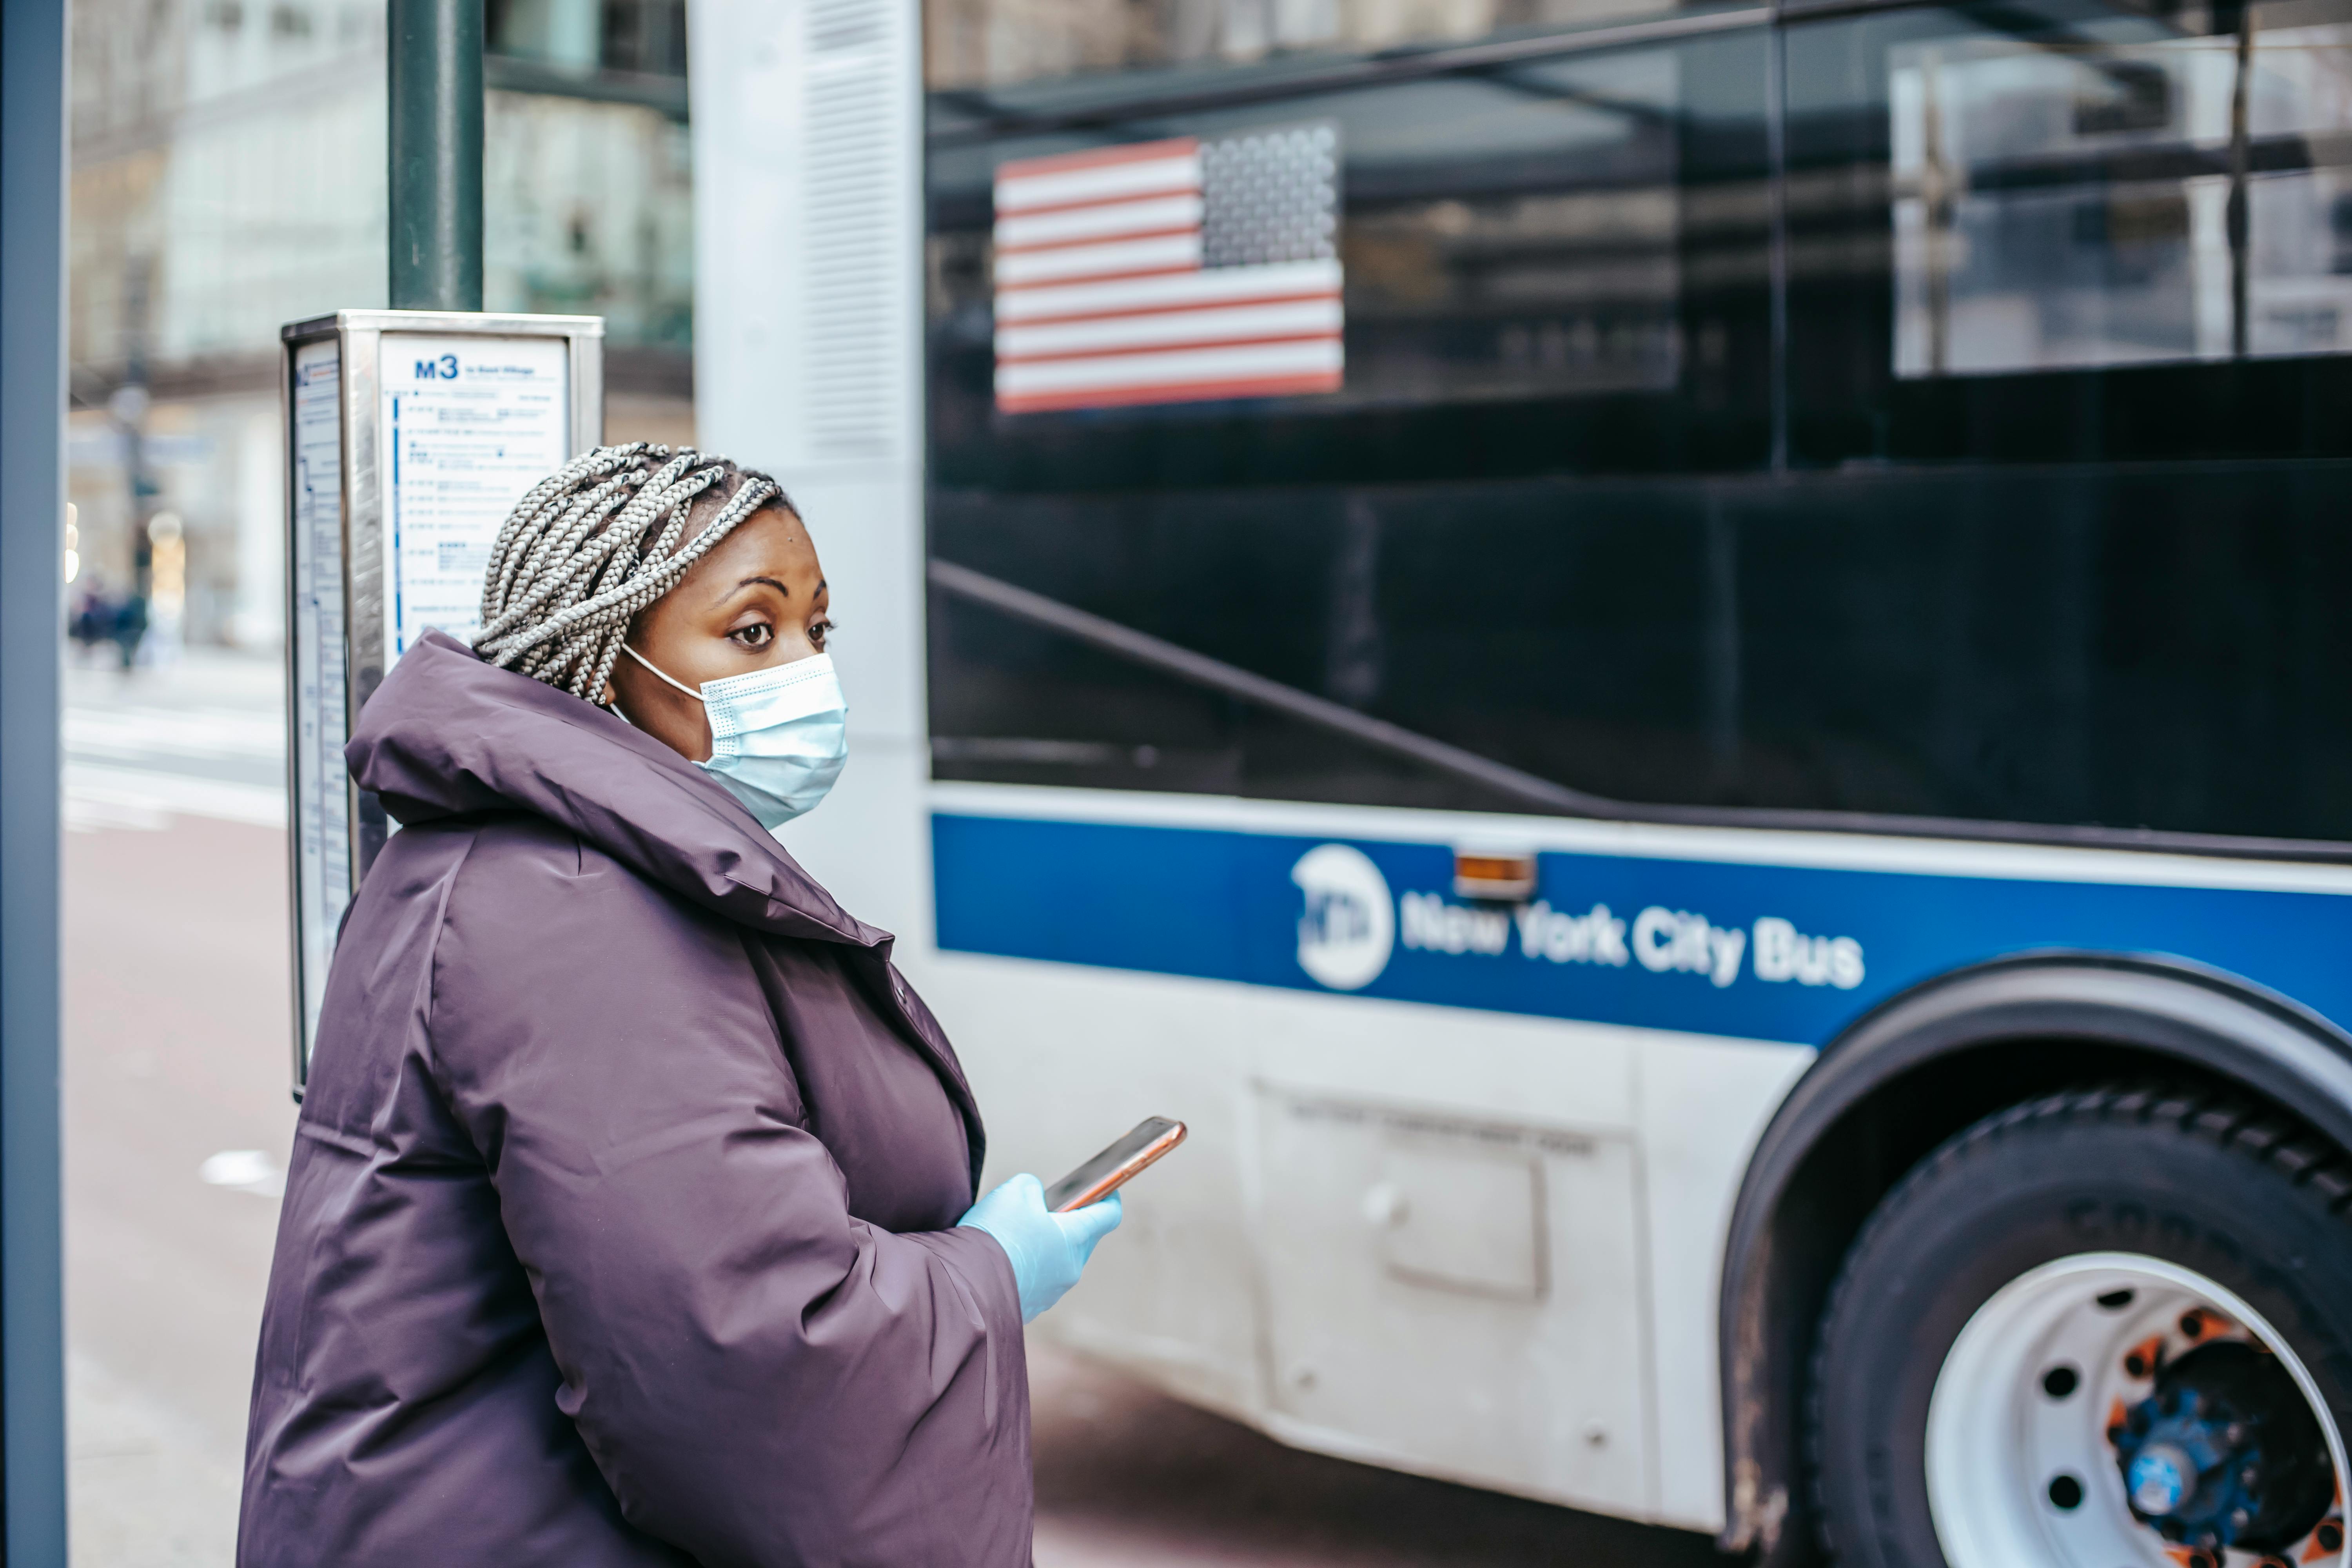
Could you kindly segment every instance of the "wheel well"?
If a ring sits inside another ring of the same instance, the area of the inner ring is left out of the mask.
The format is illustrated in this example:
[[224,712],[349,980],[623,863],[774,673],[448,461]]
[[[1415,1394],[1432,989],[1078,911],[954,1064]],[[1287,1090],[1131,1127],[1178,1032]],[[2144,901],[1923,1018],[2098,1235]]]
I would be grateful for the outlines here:
[[1756,1552],[1769,1568],[1793,1568],[1820,1562],[1799,1469],[1799,1414],[1818,1323],[1843,1258],[1871,1212],[1912,1167],[1949,1137],[1994,1111],[2045,1093],[2088,1083],[2158,1079],[2262,1104],[2352,1153],[2352,1045],[2324,1025],[2257,995],[2231,1000],[2275,1032],[2283,1024],[2335,1058],[2342,1081],[2313,1083],[2264,1042],[2202,1028],[2189,1041],[2166,997],[2139,1017],[2112,1002],[2020,1007],[2005,975],[2030,969],[2044,1001],[2068,991],[2067,966],[2083,965],[2084,988],[2154,969],[2153,984],[2210,991],[2210,976],[2078,957],[2063,967],[2044,963],[1975,971],[1896,999],[1825,1051],[1764,1134],[1735,1215],[1721,1299],[1727,1519],[1722,1547]]

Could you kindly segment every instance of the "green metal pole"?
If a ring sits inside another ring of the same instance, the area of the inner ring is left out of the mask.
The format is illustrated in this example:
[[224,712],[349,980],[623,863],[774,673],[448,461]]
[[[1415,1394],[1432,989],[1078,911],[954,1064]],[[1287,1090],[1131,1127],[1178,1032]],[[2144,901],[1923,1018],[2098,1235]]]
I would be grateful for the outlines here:
[[390,305],[395,309],[478,311],[483,303],[483,0],[388,0]]

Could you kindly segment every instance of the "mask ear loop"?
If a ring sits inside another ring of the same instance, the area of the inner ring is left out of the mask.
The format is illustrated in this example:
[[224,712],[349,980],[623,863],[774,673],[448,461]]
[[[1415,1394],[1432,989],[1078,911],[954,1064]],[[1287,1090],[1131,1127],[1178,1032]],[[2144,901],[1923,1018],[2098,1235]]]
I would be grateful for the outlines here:
[[625,642],[621,650],[665,682],[699,702],[705,700],[700,692],[672,678],[647,660]]

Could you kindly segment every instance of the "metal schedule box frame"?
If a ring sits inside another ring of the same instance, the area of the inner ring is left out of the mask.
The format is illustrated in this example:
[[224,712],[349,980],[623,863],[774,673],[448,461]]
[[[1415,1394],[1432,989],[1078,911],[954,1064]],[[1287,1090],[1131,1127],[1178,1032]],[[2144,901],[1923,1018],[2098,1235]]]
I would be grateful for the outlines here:
[[341,754],[357,714],[406,647],[432,627],[470,634],[488,549],[499,524],[529,484],[603,439],[603,321],[601,317],[354,310],[290,323],[282,329],[281,389],[288,525],[288,763],[295,1096],[302,1093],[330,959],[345,908],[391,828],[380,803],[351,783]]

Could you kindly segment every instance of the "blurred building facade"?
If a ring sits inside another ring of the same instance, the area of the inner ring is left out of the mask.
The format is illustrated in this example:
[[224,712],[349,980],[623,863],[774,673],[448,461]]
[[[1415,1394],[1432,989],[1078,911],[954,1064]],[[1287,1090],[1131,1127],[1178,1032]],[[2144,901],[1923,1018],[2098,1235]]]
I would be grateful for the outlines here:
[[[85,0],[74,13],[69,465],[79,578],[68,592],[145,596],[159,652],[175,639],[268,647],[283,635],[282,490],[277,345],[280,324],[310,314],[386,303],[384,11],[368,0]],[[490,0],[485,172],[486,309],[601,314],[607,320],[608,432],[678,440],[691,436],[692,230],[682,0]]]
[[1216,68],[1244,65],[1287,54],[1322,52],[1353,56],[1406,45],[1431,45],[1617,20],[1675,10],[1678,0],[930,0],[924,7],[925,82],[934,90],[999,87],[1081,74],[1159,68]]

